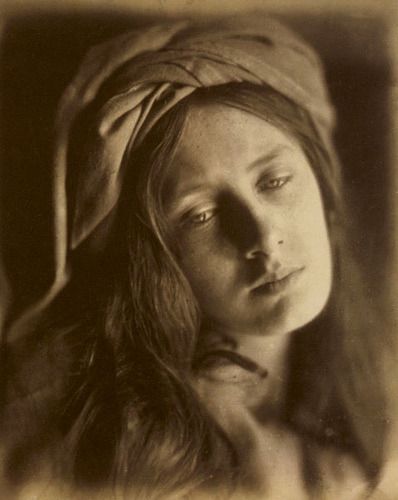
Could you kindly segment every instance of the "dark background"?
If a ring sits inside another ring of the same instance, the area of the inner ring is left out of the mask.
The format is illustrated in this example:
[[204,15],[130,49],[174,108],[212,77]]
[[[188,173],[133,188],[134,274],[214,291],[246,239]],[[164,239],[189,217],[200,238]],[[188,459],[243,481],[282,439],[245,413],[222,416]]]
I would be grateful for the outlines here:
[[[63,90],[73,75],[84,53],[90,45],[135,26],[154,21],[156,17],[104,11],[54,13],[43,9],[8,16],[5,22],[2,42],[0,46],[1,96],[1,125],[0,248],[8,284],[14,298],[11,311],[13,315],[37,298],[49,284],[52,269],[51,216],[51,165],[53,120],[57,102]],[[390,164],[389,137],[391,130],[389,98],[392,79],[386,41],[387,21],[379,16],[329,12],[310,15],[306,13],[290,13],[276,16],[291,26],[314,46],[323,59],[331,95],[337,109],[339,125],[335,141],[344,167],[344,181],[348,189],[361,230],[356,237],[355,243],[369,272],[367,284],[376,298],[381,294],[392,263],[392,239],[391,186],[394,173]],[[3,283],[2,293],[6,298],[5,277],[0,270],[0,279]]]

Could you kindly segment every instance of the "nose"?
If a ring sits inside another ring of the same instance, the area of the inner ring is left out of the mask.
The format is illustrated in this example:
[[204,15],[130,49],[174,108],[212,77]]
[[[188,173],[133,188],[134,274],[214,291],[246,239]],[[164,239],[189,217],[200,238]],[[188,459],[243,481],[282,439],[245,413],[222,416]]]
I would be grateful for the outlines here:
[[225,219],[222,224],[225,235],[232,244],[237,247],[239,251],[246,259],[269,258],[277,254],[284,242],[284,237],[282,227],[281,215],[276,208],[271,206],[265,207],[260,201],[234,198],[225,196],[222,200],[225,210],[220,211],[225,215]]
[[284,242],[280,226],[280,222],[272,207],[266,211],[263,207],[252,206],[254,207],[247,207],[246,230],[246,242],[244,254],[246,259],[269,258],[275,256],[279,251]]

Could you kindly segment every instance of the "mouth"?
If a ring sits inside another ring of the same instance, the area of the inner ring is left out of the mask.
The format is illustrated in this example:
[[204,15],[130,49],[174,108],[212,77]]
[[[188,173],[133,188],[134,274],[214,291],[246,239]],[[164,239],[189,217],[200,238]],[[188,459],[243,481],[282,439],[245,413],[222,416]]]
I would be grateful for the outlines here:
[[251,289],[251,293],[255,295],[271,295],[279,293],[285,290],[291,286],[298,278],[301,273],[304,269],[304,267],[300,267],[302,268],[297,268],[283,271],[277,275],[265,276],[260,283]]

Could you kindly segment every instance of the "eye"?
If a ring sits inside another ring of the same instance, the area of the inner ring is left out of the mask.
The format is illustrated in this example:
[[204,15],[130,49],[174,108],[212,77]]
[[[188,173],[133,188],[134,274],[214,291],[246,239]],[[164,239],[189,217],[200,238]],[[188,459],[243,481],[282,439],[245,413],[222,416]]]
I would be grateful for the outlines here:
[[185,219],[188,223],[192,225],[197,226],[203,225],[210,221],[216,214],[218,209],[214,208],[210,208],[208,209],[189,213],[185,218]]
[[200,227],[206,225],[218,212],[217,207],[210,207],[208,208],[199,208],[190,210],[183,215],[181,219],[181,225],[189,227]]
[[290,181],[291,177],[291,175],[284,175],[282,176],[272,177],[266,176],[260,179],[256,186],[260,191],[273,190],[279,189],[285,185],[286,183]]

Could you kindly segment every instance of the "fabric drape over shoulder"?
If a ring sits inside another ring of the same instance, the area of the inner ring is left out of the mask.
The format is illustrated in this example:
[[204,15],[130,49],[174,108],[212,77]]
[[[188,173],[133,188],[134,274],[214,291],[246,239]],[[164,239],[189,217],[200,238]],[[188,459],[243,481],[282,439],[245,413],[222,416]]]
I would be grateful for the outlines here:
[[[25,319],[36,313],[48,304],[68,280],[70,253],[91,236],[112,211],[117,204],[125,172],[126,158],[139,145],[156,122],[175,104],[198,88],[215,86],[232,82],[248,82],[272,87],[307,111],[330,156],[334,156],[331,138],[334,121],[334,113],[327,94],[322,68],[317,55],[306,43],[276,21],[260,15],[199,25],[194,25],[187,22],[172,22],[131,31],[91,49],[83,61],[77,74],[62,98],[57,114],[54,162],[54,230],[55,238],[53,286],[38,304],[25,314]],[[74,150],[74,136],[79,138],[79,151]],[[17,331],[23,331],[21,318]]]

